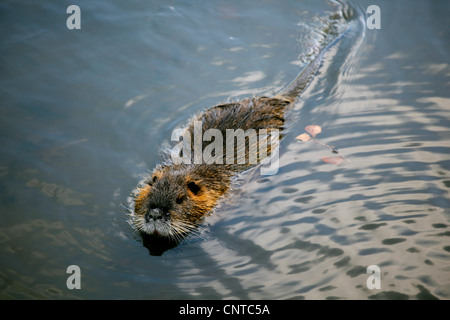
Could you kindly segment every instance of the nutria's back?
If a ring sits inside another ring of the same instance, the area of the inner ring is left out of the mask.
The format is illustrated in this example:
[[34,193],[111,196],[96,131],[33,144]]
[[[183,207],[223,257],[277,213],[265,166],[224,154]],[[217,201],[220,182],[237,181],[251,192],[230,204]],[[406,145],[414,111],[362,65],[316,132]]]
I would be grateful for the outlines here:
[[134,202],[134,210],[130,216],[130,222],[143,236],[145,242],[158,243],[162,240],[176,244],[190,232],[195,231],[202,218],[214,208],[219,200],[229,189],[232,176],[239,172],[257,164],[269,157],[275,149],[284,129],[286,111],[295,101],[298,95],[304,90],[319,67],[324,50],[339,34],[333,26],[348,20],[351,14],[340,7],[338,12],[329,17],[330,23],[328,32],[335,35],[323,47],[318,49],[317,54],[292,83],[281,93],[272,97],[256,97],[214,106],[193,119],[176,139],[178,143],[164,163],[154,169],[152,175],[143,181],[135,193]]
[[[271,145],[270,140],[274,132],[283,132],[285,121],[284,114],[286,110],[295,100],[284,97],[278,96],[276,97],[266,97],[252,98],[230,103],[218,105],[207,110],[191,122],[186,131],[192,142],[200,134],[204,138],[202,142],[202,148],[204,156],[210,156],[207,152],[212,140],[216,142],[215,138],[222,139],[218,143],[221,148],[217,148],[220,154],[214,154],[204,162],[211,163],[222,164],[222,170],[228,170],[234,172],[243,170],[267,157],[271,155]],[[268,146],[263,155],[260,151],[263,145]],[[209,132],[213,132],[214,136],[214,140],[207,137]],[[195,162],[195,152],[191,152],[191,160]],[[195,131],[195,125],[202,130]],[[238,143],[245,140],[245,146]],[[254,156],[255,159],[250,158]]]

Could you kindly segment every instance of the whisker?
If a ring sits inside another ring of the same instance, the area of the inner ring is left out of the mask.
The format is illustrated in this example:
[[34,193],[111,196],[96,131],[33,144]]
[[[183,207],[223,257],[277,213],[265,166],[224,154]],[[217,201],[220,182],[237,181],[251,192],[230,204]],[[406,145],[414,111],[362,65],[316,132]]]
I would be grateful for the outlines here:
[[184,238],[186,235],[190,233],[194,235],[199,237],[204,240],[205,236],[204,238],[201,233],[205,228],[201,227],[200,225],[187,222],[183,221],[177,221],[177,223],[173,224],[174,230],[176,232],[181,236]]

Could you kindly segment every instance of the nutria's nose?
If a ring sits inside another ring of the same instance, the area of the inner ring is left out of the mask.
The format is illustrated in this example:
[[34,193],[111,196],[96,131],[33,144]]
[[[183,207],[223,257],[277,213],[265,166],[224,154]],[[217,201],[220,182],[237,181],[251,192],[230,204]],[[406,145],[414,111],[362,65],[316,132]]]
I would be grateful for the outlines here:
[[163,218],[168,216],[168,212],[159,208],[152,208],[154,209],[149,209],[145,215],[145,219],[147,223],[151,221],[151,220],[155,221],[163,219]]

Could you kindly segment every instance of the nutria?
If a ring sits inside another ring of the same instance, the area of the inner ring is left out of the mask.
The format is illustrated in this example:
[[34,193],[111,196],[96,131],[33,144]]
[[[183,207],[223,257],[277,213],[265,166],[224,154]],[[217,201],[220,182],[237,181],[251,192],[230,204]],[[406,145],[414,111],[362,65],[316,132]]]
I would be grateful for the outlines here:
[[[257,134],[258,142],[267,144],[267,152],[261,154],[257,148],[256,162],[249,162],[252,141],[249,137],[245,137],[244,153],[235,147],[230,151],[223,142],[223,150],[213,163],[195,162],[192,144],[188,144],[189,150],[180,151],[178,155],[184,154],[186,161],[178,163],[169,157],[154,169],[151,175],[145,179],[134,193],[134,208],[130,215],[130,224],[142,235],[145,246],[157,247],[165,243],[167,248],[175,246],[188,234],[196,229],[203,217],[214,209],[218,202],[229,190],[232,177],[241,171],[252,167],[271,155],[274,144],[268,143],[272,132],[282,132],[285,124],[285,113],[294,103],[310,82],[320,65],[324,51],[343,34],[338,29],[350,18],[350,10],[340,7],[338,12],[328,17],[327,26],[321,33],[325,35],[321,48],[317,48],[315,55],[292,83],[280,93],[271,97],[255,97],[214,106],[194,118],[184,130],[183,138],[194,142],[195,123],[200,124],[202,137],[210,128],[225,136],[228,129],[254,130],[258,132],[265,130],[264,134]],[[231,152],[235,162],[225,161]],[[209,145],[203,139],[201,145],[203,150]],[[245,161],[238,161],[238,152]]]

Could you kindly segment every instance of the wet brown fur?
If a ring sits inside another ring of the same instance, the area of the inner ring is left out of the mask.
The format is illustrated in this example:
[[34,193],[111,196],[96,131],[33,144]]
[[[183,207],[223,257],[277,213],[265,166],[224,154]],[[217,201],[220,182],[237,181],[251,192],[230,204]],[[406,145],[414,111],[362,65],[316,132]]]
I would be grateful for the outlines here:
[[[224,146],[223,164],[180,164],[166,163],[155,168],[152,174],[139,189],[135,197],[135,214],[142,217],[146,215],[151,204],[155,188],[166,190],[165,201],[171,208],[176,207],[180,210],[172,210],[170,214],[171,221],[181,219],[193,226],[197,226],[201,219],[215,207],[219,199],[228,191],[233,175],[252,166],[248,161],[248,153],[246,148],[245,157],[247,161],[243,164],[226,164],[226,149]],[[276,96],[274,97],[264,97],[245,99],[241,101],[218,105],[207,110],[193,120],[202,122],[202,135],[207,129],[219,129],[225,138],[226,129],[241,129],[245,131],[249,129],[266,129],[269,133],[272,129],[283,130],[285,121],[284,114],[287,108],[296,100],[292,97]],[[193,121],[186,129],[191,136],[192,142],[194,138]],[[271,154],[270,143],[267,143],[267,157]],[[180,232],[181,239],[189,232]],[[210,142],[203,142],[202,150]],[[258,155],[258,163],[264,159]]]

